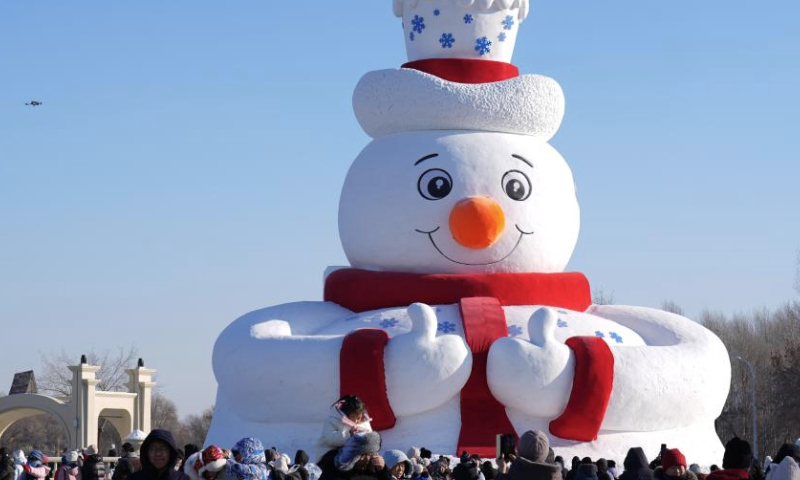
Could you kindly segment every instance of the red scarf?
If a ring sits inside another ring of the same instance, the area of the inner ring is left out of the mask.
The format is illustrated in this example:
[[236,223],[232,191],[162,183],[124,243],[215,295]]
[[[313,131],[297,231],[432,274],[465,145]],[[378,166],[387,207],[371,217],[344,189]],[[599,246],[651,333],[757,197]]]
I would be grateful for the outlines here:
[[[486,457],[494,455],[496,434],[515,432],[502,406],[491,394],[486,377],[486,362],[491,344],[508,333],[502,306],[540,305],[584,311],[592,304],[588,280],[581,273],[420,274],[343,269],[333,272],[326,280],[324,298],[356,312],[406,306],[418,302],[434,305],[459,303],[466,341],[473,355],[472,373],[461,393],[462,428],[457,453],[464,450]],[[613,378],[613,357],[606,343],[597,337],[572,337],[566,343],[576,356],[575,376],[567,409],[549,425],[551,433],[570,440],[590,441],[596,438],[610,398]],[[353,332],[345,338],[340,356],[340,394],[358,394],[367,404],[374,419],[373,428],[380,430],[392,428],[396,420],[388,400],[383,365],[383,350],[389,339],[384,330],[362,329]]]

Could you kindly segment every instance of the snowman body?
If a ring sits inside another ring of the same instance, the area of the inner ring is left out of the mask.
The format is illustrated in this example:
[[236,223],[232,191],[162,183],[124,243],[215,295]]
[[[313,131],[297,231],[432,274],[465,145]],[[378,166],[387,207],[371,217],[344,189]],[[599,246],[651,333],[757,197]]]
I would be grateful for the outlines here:
[[[554,448],[562,455],[604,455],[622,459],[631,445],[642,445],[652,451],[664,442],[691,450],[696,458],[711,461],[721,452],[712,418],[725,399],[727,357],[722,342],[691,320],[664,312],[634,307],[596,305],[583,312],[539,306],[504,307],[509,333],[508,339],[491,346],[488,369],[494,396],[502,399],[517,433],[533,428],[548,431],[550,422],[565,408],[572,387],[573,361],[551,363],[533,360],[529,352],[559,358],[558,350],[544,348],[544,322],[534,314],[539,310],[554,313],[557,320],[549,326],[558,345],[573,336],[603,336],[616,358],[615,387],[602,428],[594,442],[582,442],[550,436]],[[339,394],[339,357],[344,337],[355,330],[369,328],[385,330],[394,341],[413,336],[414,323],[408,308],[391,308],[355,313],[329,302],[304,302],[265,308],[241,317],[224,331],[215,345],[214,365],[219,385],[214,421],[206,443],[229,444],[246,434],[260,436],[286,451],[302,448],[320,455],[326,449],[317,442],[330,404]],[[439,352],[446,360],[431,364],[426,357],[431,353],[414,337],[386,352],[387,391],[398,418],[393,429],[381,432],[385,448],[399,448],[419,444],[438,452],[455,453],[461,424],[459,393],[468,378],[472,360],[464,342],[464,332],[458,305],[432,305],[436,320],[432,327],[435,337],[456,340]],[[682,365],[690,382],[676,382],[670,365]]]
[[[301,448],[321,455],[326,448],[316,443],[331,404],[343,394],[375,395],[369,405],[387,449],[420,446],[448,455],[475,445],[487,458],[494,447],[494,435],[538,429],[550,434],[552,447],[562,456],[624,458],[631,446],[641,446],[653,457],[662,443],[679,448],[698,463],[717,463],[723,451],[713,425],[729,393],[730,365],[726,348],[710,331],[682,316],[643,307],[592,305],[584,276],[563,273],[576,245],[580,226],[580,212],[572,173],[566,161],[547,142],[557,131],[564,113],[564,97],[556,81],[539,75],[519,75],[509,62],[518,26],[527,13],[528,0],[394,0],[395,13],[402,18],[410,62],[405,68],[367,73],[357,85],[352,104],[361,126],[373,139],[351,165],[339,201],[339,233],[352,268],[334,272],[326,280],[325,301],[283,304],[251,312],[234,321],[220,335],[214,347],[213,365],[218,387],[214,418],[206,444],[231,445],[243,436],[256,436],[285,452]],[[354,385],[351,370],[364,366],[369,372]],[[488,415],[484,416],[474,392],[482,393]]]

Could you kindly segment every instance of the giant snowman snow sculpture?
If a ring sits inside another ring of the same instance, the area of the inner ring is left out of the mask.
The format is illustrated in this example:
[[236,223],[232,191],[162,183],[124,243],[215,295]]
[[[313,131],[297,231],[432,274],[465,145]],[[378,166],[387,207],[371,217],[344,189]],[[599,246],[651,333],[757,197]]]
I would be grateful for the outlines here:
[[653,456],[661,443],[679,447],[697,462],[717,462],[723,451],[713,425],[727,397],[731,368],[725,347],[710,331],[684,317],[649,308],[591,304],[588,282],[580,273],[562,273],[572,253],[579,231],[579,210],[570,167],[547,142],[556,132],[563,116],[564,102],[560,86],[548,77],[520,74],[510,62],[518,27],[527,15],[528,0],[394,0],[394,12],[402,18],[409,61],[403,68],[366,73],[355,89],[354,109],[361,126],[373,139],[351,166],[340,198],[339,225],[343,247],[353,268],[333,271],[325,281],[325,301],[284,304],[255,311],[240,317],[222,332],[214,348],[213,366],[219,387],[214,419],[207,441],[229,446],[241,436],[254,435],[284,450],[314,447],[330,405],[340,394],[355,393],[365,399],[386,448],[420,445],[448,455],[464,449],[486,456],[494,454],[495,434],[540,429],[550,433],[553,447],[562,455],[623,457],[630,446],[642,445]]

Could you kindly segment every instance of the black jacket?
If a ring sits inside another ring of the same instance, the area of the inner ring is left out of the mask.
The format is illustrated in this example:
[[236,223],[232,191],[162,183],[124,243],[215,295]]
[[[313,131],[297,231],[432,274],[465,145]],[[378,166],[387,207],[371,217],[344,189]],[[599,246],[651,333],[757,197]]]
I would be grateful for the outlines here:
[[317,465],[323,471],[319,480],[391,480],[391,474],[388,468],[377,470],[374,466],[370,465],[364,470],[359,470],[355,469],[345,472],[336,469],[335,458],[341,448],[337,448],[329,451],[322,456]]
[[[178,462],[178,447],[170,431],[155,429],[146,438],[141,447],[141,455],[140,459],[142,467],[140,471],[134,473],[129,476],[127,480],[191,480],[183,471],[176,471],[175,468]],[[156,441],[161,441],[168,445],[170,452],[170,457],[167,465],[160,473],[150,462],[148,452],[150,445]]]
[[512,463],[507,474],[499,475],[496,480],[562,480],[561,465],[535,462],[529,460],[523,457],[517,457]]
[[598,480],[597,469],[596,465],[586,463],[588,464],[581,464],[577,467],[575,476],[575,480]]
[[14,462],[11,456],[6,454],[0,457],[0,480],[15,480],[15,467]]
[[624,472],[620,475],[619,480],[653,480],[653,470],[649,468],[649,464],[645,454],[641,447],[634,447],[629,450],[624,461]]
[[81,468],[81,480],[105,480],[106,474],[106,468],[100,455],[90,455],[85,458],[83,465]]

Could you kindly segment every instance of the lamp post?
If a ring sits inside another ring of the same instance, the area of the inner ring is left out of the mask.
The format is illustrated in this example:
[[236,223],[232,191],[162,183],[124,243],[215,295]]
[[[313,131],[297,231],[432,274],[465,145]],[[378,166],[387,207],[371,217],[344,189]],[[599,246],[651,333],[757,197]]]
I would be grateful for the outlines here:
[[753,441],[753,453],[755,458],[759,460],[757,441],[758,432],[757,427],[757,416],[756,393],[756,376],[754,367],[749,361],[738,355],[736,358],[746,364],[750,372],[752,387],[752,419]]

